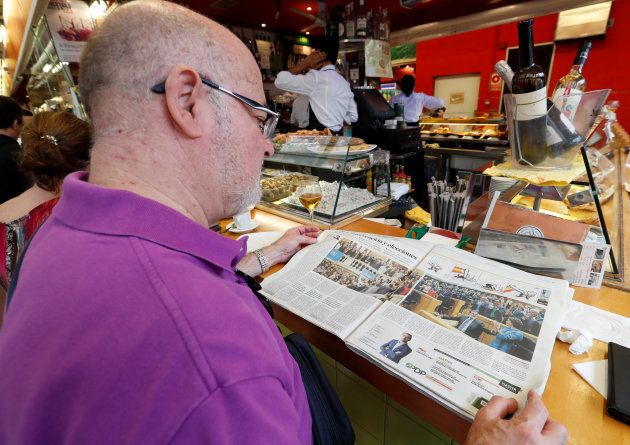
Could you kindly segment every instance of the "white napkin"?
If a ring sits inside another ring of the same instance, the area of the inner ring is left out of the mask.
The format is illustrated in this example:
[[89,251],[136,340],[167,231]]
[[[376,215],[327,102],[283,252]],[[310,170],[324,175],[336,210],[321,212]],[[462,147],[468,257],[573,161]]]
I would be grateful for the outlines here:
[[572,364],[573,369],[590,385],[605,398],[607,398],[608,382],[608,371],[607,360],[595,361]]
[[563,326],[566,329],[582,332],[588,332],[590,336],[604,342],[614,342],[630,348],[630,318],[596,308],[576,301],[572,301],[566,316]]
[[246,236],[247,238],[247,252],[249,253],[267,246],[271,244],[277,240],[282,236],[284,232],[278,231],[271,231],[269,232],[257,232],[245,235],[238,238],[239,239]]

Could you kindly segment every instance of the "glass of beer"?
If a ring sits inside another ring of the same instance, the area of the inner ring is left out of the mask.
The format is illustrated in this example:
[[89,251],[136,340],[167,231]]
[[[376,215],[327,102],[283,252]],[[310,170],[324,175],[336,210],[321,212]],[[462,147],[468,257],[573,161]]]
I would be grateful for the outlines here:
[[310,220],[312,224],[314,220],[314,211],[321,201],[322,197],[322,191],[320,187],[318,178],[308,178],[300,182],[296,191],[301,204],[306,208],[310,215]]

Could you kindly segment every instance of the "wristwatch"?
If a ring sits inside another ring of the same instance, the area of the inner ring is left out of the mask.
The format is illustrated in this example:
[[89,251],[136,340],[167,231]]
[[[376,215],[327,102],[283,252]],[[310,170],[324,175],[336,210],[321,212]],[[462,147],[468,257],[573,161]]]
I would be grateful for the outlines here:
[[253,251],[254,254],[257,258],[260,264],[263,273],[268,272],[269,268],[268,262],[266,256],[262,253],[261,249],[258,249]]

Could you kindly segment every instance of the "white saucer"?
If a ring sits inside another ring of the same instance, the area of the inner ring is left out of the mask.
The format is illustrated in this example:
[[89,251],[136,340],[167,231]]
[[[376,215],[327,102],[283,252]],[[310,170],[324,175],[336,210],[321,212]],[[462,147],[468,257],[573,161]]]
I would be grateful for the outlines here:
[[249,253],[255,250],[260,249],[266,247],[270,245],[280,238],[285,232],[279,231],[272,231],[270,232],[258,232],[247,234],[241,235],[236,239],[240,239],[246,236],[248,237],[247,242],[247,252]]
[[253,230],[259,226],[259,223],[255,221],[252,221],[252,225],[249,227],[240,229],[236,228],[233,224],[235,223],[231,223],[232,225],[228,230],[233,233],[245,233],[250,231]]

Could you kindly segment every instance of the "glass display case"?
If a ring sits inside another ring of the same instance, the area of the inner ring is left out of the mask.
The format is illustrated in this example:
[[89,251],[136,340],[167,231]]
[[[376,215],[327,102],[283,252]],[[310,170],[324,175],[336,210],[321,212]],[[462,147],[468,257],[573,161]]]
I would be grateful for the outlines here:
[[[316,202],[313,214],[313,223],[324,228],[338,228],[365,216],[376,216],[388,210],[391,199],[389,161],[389,151],[377,150],[376,146],[363,143],[352,145],[353,138],[332,136],[296,136],[275,144],[275,154],[265,159],[261,181],[262,199],[257,207],[269,212],[303,223],[310,222],[309,209]],[[319,197],[309,188],[308,199],[301,195],[302,184],[314,180],[318,185]]]
[[34,35],[32,52],[29,57],[25,74],[27,81],[26,88],[30,105],[33,112],[48,111],[69,111],[80,117],[86,116],[78,98],[76,83],[78,76],[78,63],[70,63],[61,60],[55,48],[45,17],[41,17],[37,25],[31,31]]
[[[624,248],[627,244],[627,234],[624,228],[624,217],[630,204],[630,198],[624,187],[626,165],[630,165],[628,151],[630,140],[627,132],[617,123],[613,115],[604,121],[598,119],[593,126],[594,134],[588,140],[586,150],[588,169],[584,166],[584,173],[572,180],[569,185],[562,187],[540,187],[541,193],[531,193],[532,187],[526,182],[504,177],[492,177],[489,186],[489,191],[471,200],[462,235],[471,237],[474,245],[477,241],[481,227],[485,220],[489,204],[495,191],[501,192],[499,200],[529,209],[535,209],[542,213],[566,220],[590,225],[594,234],[599,233],[611,247],[610,253],[603,265],[605,272],[604,285],[630,290],[630,264],[625,259],[626,253]],[[557,196],[545,193],[549,190],[557,192]],[[527,225],[527,221],[523,221],[523,225]]]
[[438,144],[442,147],[457,147],[478,149],[482,150],[486,147],[490,146],[505,147],[509,146],[507,127],[505,119],[500,117],[494,118],[488,118],[481,117],[477,118],[422,118],[420,122],[420,128],[421,138],[425,143]]
[[420,122],[420,136],[424,150],[424,159],[428,177],[434,176],[438,179],[444,179],[451,183],[455,176],[466,174],[476,171],[488,163],[499,163],[503,161],[510,146],[508,138],[507,125],[504,117],[485,117],[481,116],[472,118],[455,118],[423,117]]

